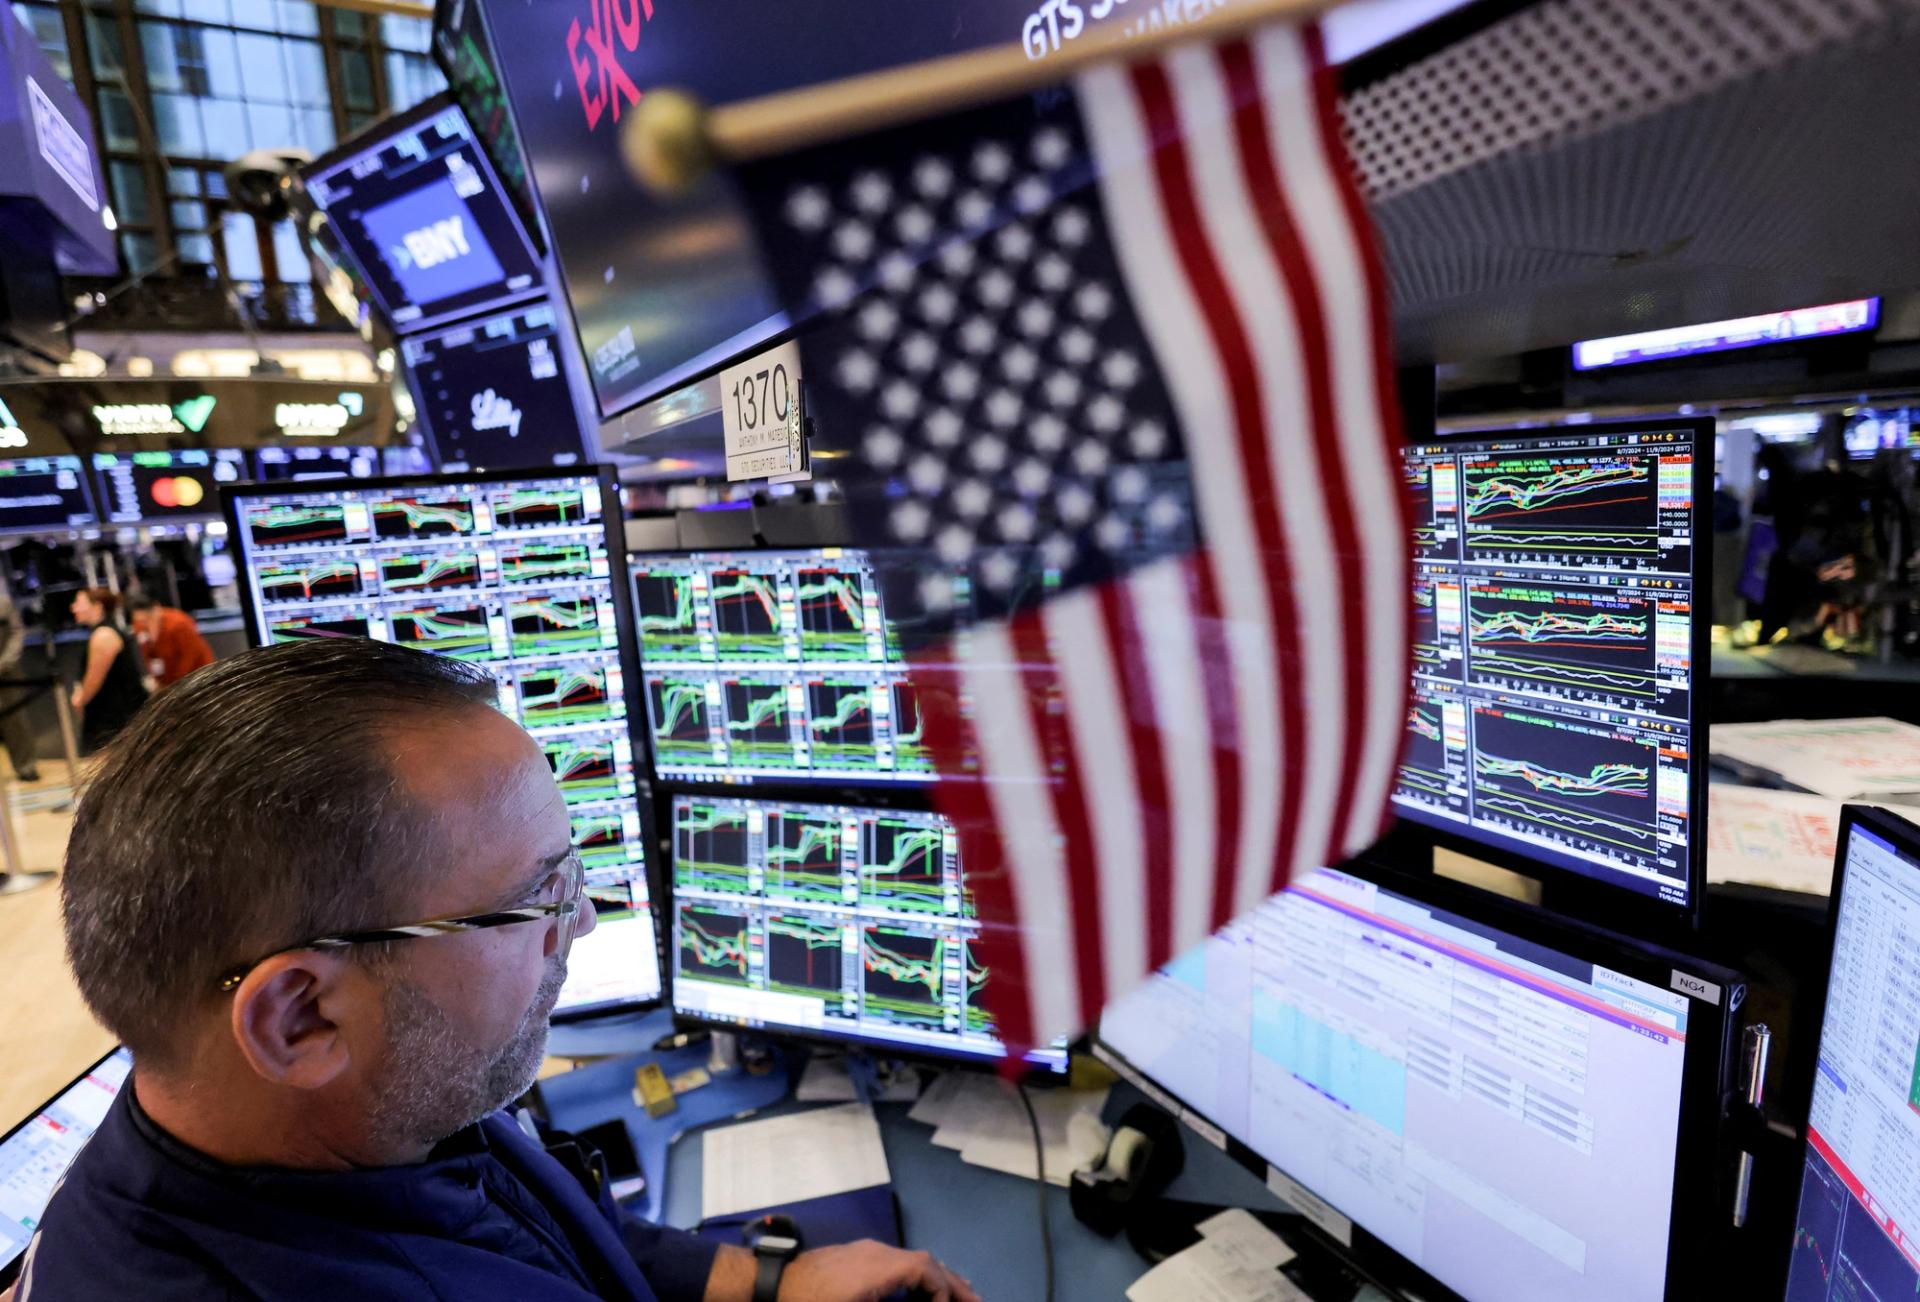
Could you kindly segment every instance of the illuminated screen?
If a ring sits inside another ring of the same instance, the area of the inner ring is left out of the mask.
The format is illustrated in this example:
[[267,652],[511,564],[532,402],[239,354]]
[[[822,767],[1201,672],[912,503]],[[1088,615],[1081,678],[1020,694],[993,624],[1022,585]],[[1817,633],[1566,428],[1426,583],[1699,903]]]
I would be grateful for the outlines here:
[[317,161],[306,172],[307,190],[315,206],[328,214],[339,240],[360,267],[371,291],[397,332],[409,332],[539,292],[542,279],[527,236],[460,110],[438,100],[379,128],[372,139],[357,140]]
[[417,411],[435,444],[444,469],[492,469],[578,463],[582,456],[582,433],[572,394],[562,369],[553,307],[542,304],[402,340],[402,354],[415,392]]
[[1871,298],[1827,305],[1579,342],[1573,346],[1574,369],[1585,370],[1870,330],[1879,324],[1880,299]]
[[98,521],[81,460],[76,456],[61,455],[0,460],[0,534],[27,533],[94,526]]
[[1588,430],[1569,428],[1449,441],[1409,448],[1404,465],[1416,505],[1414,675],[1395,804],[1401,816],[1673,904],[1691,905],[1699,821],[1695,816],[1704,757],[1694,756],[1692,740],[1701,709],[1693,678],[1699,645],[1694,599],[1704,494],[1699,493],[1700,435],[1692,429]]
[[279,482],[341,477],[372,478],[381,472],[381,450],[373,447],[349,446],[296,446],[262,447],[255,452],[256,478],[262,481]]
[[7,1282],[10,1267],[24,1254],[50,1200],[64,1174],[99,1127],[131,1071],[132,1059],[129,1051],[121,1047],[97,1063],[49,1104],[0,1140],[0,1286]]
[[915,589],[897,565],[877,564],[864,550],[714,552],[634,556],[631,567],[655,770],[664,778],[698,782],[927,782],[935,776],[915,689],[903,663],[916,623]]
[[[678,795],[673,801],[673,1001],[679,1013],[746,1027],[796,1031],[907,1051],[986,1060],[1006,1057],[982,998],[992,977],[972,948],[981,928],[952,825],[936,813]],[[1063,1068],[1064,1049],[1056,1046],[1030,1059]]]
[[137,524],[155,519],[210,517],[219,515],[218,489],[248,479],[245,451],[238,449],[188,449],[173,451],[143,451],[93,454],[106,521],[115,524]]
[[621,615],[611,571],[609,530],[619,527],[617,498],[608,503],[597,475],[570,474],[459,481],[427,479],[299,490],[256,487],[235,495],[233,508],[253,641],[257,644],[346,636],[370,637],[472,662],[494,675],[500,711],[519,721],[541,746],[571,813],[572,831],[599,914],[597,929],[574,944],[558,1012],[658,998],[659,974],[646,871],[646,824],[628,721],[630,699],[621,653]]
[[1841,848],[1837,919],[1809,1124],[1803,1180],[1785,1296],[1788,1302],[1852,1302],[1856,1299],[1912,1298],[1920,1294],[1920,1097],[1920,1004],[1912,996],[1914,956],[1920,953],[1920,841],[1913,826],[1887,816],[1888,832],[1854,823]]
[[1618,960],[1555,950],[1343,873],[1321,870],[1219,932],[1102,1013],[1099,1052],[1157,1101],[1238,1144],[1284,1199],[1292,1181],[1464,1297],[1482,1302],[1661,1302],[1666,1296],[1690,1020],[1689,1000],[1659,984],[1621,973]]

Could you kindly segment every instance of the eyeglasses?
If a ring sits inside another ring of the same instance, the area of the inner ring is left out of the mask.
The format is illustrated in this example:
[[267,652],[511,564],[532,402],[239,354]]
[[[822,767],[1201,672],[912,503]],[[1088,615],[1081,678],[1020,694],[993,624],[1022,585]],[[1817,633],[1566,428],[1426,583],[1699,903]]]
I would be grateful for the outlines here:
[[562,950],[569,946],[578,929],[585,886],[585,866],[577,852],[571,852],[537,890],[534,903],[495,912],[429,920],[395,927],[337,933],[290,946],[235,969],[222,977],[217,989],[230,994],[257,965],[276,955],[311,949],[339,949],[361,944],[382,943],[495,928],[546,918],[557,918],[560,930],[559,945]]

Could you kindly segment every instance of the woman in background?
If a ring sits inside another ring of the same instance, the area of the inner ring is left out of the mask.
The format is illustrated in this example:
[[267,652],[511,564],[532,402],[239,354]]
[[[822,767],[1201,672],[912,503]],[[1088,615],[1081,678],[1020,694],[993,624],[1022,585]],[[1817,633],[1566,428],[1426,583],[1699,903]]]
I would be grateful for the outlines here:
[[70,608],[77,623],[91,629],[82,679],[73,689],[70,703],[81,715],[81,751],[88,756],[96,752],[121,730],[148,697],[136,642],[119,622],[120,596],[104,587],[89,587],[76,593]]

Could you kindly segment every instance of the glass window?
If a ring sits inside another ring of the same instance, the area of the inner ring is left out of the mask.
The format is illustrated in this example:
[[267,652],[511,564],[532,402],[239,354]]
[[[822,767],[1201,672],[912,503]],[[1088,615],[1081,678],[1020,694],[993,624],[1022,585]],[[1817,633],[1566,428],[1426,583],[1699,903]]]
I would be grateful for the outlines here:
[[339,54],[339,64],[345,105],[352,110],[372,110],[375,106],[371,63],[364,52],[356,50],[342,50]]
[[249,28],[271,32],[277,29],[278,19],[273,0],[231,0],[233,12],[233,22],[236,27]]
[[[210,99],[200,101],[201,113],[207,139],[212,147],[213,155],[225,161],[237,157],[248,149],[247,118],[246,105],[238,99]],[[216,172],[206,174],[207,193],[213,197],[224,193],[224,189],[216,190],[216,185],[223,185],[223,178]]]
[[123,232],[120,237],[121,250],[129,271],[135,275],[153,270],[158,260],[156,241],[152,235],[134,232]]
[[311,0],[277,0],[279,30],[287,34],[313,36],[319,34],[318,5]]
[[429,59],[413,54],[389,53],[386,57],[389,102],[394,112],[402,111],[439,92],[445,87],[444,79]]
[[162,151],[170,155],[207,156],[207,142],[202,132],[197,100],[187,96],[168,94],[152,95],[153,123]]
[[181,0],[181,8],[182,16],[193,21],[223,25],[230,23],[232,19],[228,6],[228,0]]
[[201,192],[200,173],[193,168],[179,167],[170,167],[167,171],[167,185],[169,194],[175,196],[198,196]]
[[170,215],[177,234],[183,231],[203,230],[207,226],[205,205],[195,201],[174,201],[169,206]]
[[138,162],[115,159],[109,163],[109,168],[116,220],[127,225],[146,225],[151,220],[148,187],[143,169]]
[[224,176],[220,171],[208,171],[203,174],[203,180],[206,195],[210,198],[225,198],[227,194]]
[[14,8],[19,17],[32,32],[38,45],[61,78],[71,83],[73,78],[64,25],[59,9],[35,4],[15,3]]
[[330,94],[326,77],[325,60],[317,42],[288,40],[283,47],[291,73],[291,102],[310,107],[323,107],[330,104]]
[[139,32],[145,58],[149,87],[156,92],[178,92],[188,89],[182,75],[178,48],[187,41],[176,39],[187,35],[173,25],[154,22],[140,22]]
[[168,17],[180,17],[182,13],[182,0],[134,0],[134,8],[136,12]]
[[322,108],[296,110],[296,115],[301,125],[301,143],[317,155],[330,149],[337,143],[331,110]]
[[86,33],[93,71],[96,79],[101,82],[120,84],[125,80],[123,47],[117,22],[110,16],[89,13],[86,17]]
[[309,283],[312,277],[311,267],[291,221],[283,220],[275,224],[272,234],[279,279],[288,283]]
[[336,36],[359,40],[363,40],[368,36],[364,17],[358,12],[336,9],[333,14],[333,25]]
[[235,33],[217,29],[197,29],[197,34],[204,71],[204,93],[219,97],[238,98],[243,94]]
[[426,53],[430,50],[431,28],[430,19],[412,18],[393,15],[383,15],[380,20],[382,41],[391,50]]
[[181,261],[185,263],[209,266],[214,263],[213,244],[211,237],[205,233],[177,235],[176,243]]
[[283,104],[287,102],[286,75],[280,47],[281,43],[278,37],[242,32],[236,38],[245,98],[254,101]]
[[117,89],[103,88],[97,93],[102,116],[103,134],[109,149],[137,150],[142,148],[132,104],[123,92]]
[[222,231],[228,274],[232,280],[258,282],[263,279],[254,219],[247,214],[230,212],[223,215]]
[[283,148],[297,144],[296,131],[292,111],[285,106],[273,104],[252,103],[247,106],[247,114],[251,127],[254,148]]

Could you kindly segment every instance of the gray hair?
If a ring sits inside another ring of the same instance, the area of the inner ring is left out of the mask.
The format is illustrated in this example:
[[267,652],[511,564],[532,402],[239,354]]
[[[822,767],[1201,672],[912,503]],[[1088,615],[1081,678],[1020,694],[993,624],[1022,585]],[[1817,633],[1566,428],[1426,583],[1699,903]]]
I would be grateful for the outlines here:
[[220,978],[238,965],[326,933],[391,925],[420,891],[416,869],[431,864],[438,824],[408,796],[391,759],[390,739],[398,723],[471,710],[493,699],[494,680],[471,665],[366,639],[340,638],[265,647],[217,662],[153,698],[107,748],[79,803],[62,878],[63,919],[69,961],[88,1008],[143,1061],[163,1069],[183,1061],[184,1018],[217,998]]

